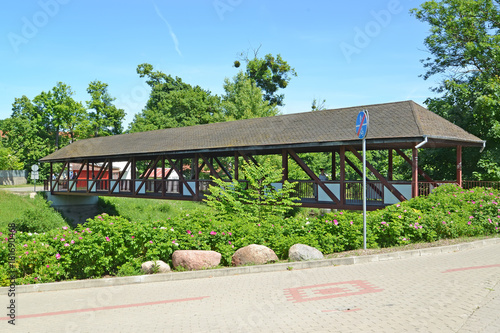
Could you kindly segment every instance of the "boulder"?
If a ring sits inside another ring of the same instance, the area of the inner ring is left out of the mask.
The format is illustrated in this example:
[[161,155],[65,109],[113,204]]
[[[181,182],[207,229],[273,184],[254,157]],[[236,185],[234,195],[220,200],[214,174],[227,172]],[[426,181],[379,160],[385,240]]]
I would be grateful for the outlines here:
[[324,257],[322,253],[317,249],[313,247],[307,245],[301,244],[296,244],[289,248],[289,260],[294,261],[302,261],[318,259],[323,259]]
[[245,247],[239,249],[233,254],[232,259],[232,266],[240,266],[248,264],[266,264],[266,263],[278,261],[278,257],[273,250],[263,245],[252,244]]
[[[148,274],[152,274],[156,272],[159,273],[166,273],[171,271],[171,270],[170,266],[166,263],[160,260],[156,260],[158,261],[149,261],[142,263],[141,268],[144,273]],[[156,265],[157,267],[154,266]]]
[[193,250],[176,250],[172,255],[172,263],[174,268],[181,266],[188,270],[199,270],[201,269],[215,267],[220,264],[221,258],[221,254],[217,252],[213,251]]

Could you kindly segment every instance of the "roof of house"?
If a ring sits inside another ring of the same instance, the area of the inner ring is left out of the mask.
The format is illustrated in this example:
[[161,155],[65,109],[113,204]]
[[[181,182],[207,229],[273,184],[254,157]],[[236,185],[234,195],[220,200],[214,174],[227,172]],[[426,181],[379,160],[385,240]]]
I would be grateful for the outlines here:
[[368,149],[410,148],[427,137],[428,141],[425,147],[474,146],[481,147],[484,142],[477,137],[412,101],[404,101],[390,103],[360,106],[292,114],[263,118],[258,118],[159,130],[79,140],[41,159],[42,162],[82,159],[121,158],[132,156],[150,156],[164,154],[177,155],[199,153],[230,154],[237,150],[250,152],[254,154],[278,152],[282,149],[289,148],[308,150],[334,149],[342,145],[360,146],[361,140],[356,136],[355,127],[357,114],[362,110],[367,110],[369,114],[369,127],[366,139]]

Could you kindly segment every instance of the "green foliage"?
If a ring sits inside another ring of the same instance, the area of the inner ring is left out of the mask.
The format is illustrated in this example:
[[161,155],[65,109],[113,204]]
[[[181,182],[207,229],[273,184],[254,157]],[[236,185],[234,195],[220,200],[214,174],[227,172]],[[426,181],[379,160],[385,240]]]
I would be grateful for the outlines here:
[[[176,250],[213,250],[222,254],[222,266],[230,265],[231,257],[237,249],[252,244],[261,244],[272,248],[280,259],[287,259],[290,246],[300,243],[315,247],[325,254],[361,248],[363,243],[362,213],[345,211],[333,212],[315,217],[299,214],[293,218],[285,218],[276,214],[268,214],[259,221],[240,214],[223,214],[203,206],[197,208],[184,211],[173,209],[177,213],[161,219],[138,221],[102,214],[73,229],[63,226],[43,233],[23,232],[19,230],[15,235],[16,259],[14,270],[19,284],[90,278],[97,278],[107,275],[118,275],[123,276],[140,274],[140,263],[150,260],[162,260],[170,264],[172,253]],[[469,236],[496,235],[500,234],[500,191],[480,188],[465,190],[452,185],[438,187],[429,197],[420,197],[367,214],[367,244],[370,248],[402,245],[419,242],[431,242],[439,239]],[[7,229],[3,228],[0,235],[0,284],[7,285],[10,272],[8,262]]]
[[256,85],[262,89],[265,93],[263,99],[271,105],[283,106],[284,94],[277,94],[277,92],[280,88],[285,89],[293,76],[297,76],[297,74],[293,68],[278,54],[276,57],[271,54],[264,55],[264,58],[257,58],[257,52],[254,52],[254,59],[245,59],[247,63],[246,72],[249,78],[254,81]]
[[[483,180],[500,180],[500,170],[498,166],[500,159],[500,114],[497,109],[500,104],[500,69],[499,65],[500,45],[499,25],[500,21],[500,7],[498,1],[492,0],[441,0],[441,1],[425,1],[419,8],[411,10],[417,19],[430,25],[430,33],[424,42],[432,56],[422,61],[427,71],[424,75],[425,79],[437,74],[445,75],[446,79],[435,91],[444,95],[426,100],[429,109],[454,123],[487,142],[486,150],[480,155],[478,150],[463,150],[463,173],[465,178],[475,178]],[[451,175],[444,170],[453,170],[454,156],[436,151],[424,151],[420,160],[425,164],[432,161],[435,165],[447,166],[447,168],[435,168],[434,173],[438,179],[449,179]]]
[[14,151],[10,148],[4,147],[0,140],[0,170],[23,170],[24,165],[23,164],[20,160],[18,156],[15,155]]
[[276,106],[270,105],[265,101],[263,99],[262,89],[255,85],[255,83],[243,72],[241,71],[234,77],[232,83],[227,77],[224,81],[224,86],[225,94],[223,98],[222,104],[224,116],[226,121],[233,120],[244,119],[273,116],[277,115],[279,112]]
[[153,71],[153,66],[149,64],[140,64],[137,69],[137,73],[142,77],[147,77],[147,83],[151,88],[150,97],[143,111],[135,116],[129,128],[129,132],[137,132],[168,128],[189,126],[216,122],[222,120],[221,111],[220,98],[211,94],[210,91],[204,90],[198,86],[192,86],[184,82],[178,77],[174,78],[159,71]]
[[123,109],[119,109],[112,103],[116,98],[111,97],[108,91],[108,84],[96,80],[88,84],[87,92],[91,95],[91,100],[87,102],[87,107],[92,110],[88,116],[88,123],[89,131],[96,137],[100,136],[113,135],[122,133],[122,123],[125,113]]
[[239,181],[234,178],[232,182],[227,182],[221,179],[213,177],[216,186],[210,186],[210,192],[207,196],[206,203],[211,207],[221,216],[225,216],[235,214],[239,216],[243,216],[250,221],[258,222],[270,217],[275,216],[284,217],[284,215],[298,205],[296,197],[293,197],[294,189],[293,185],[287,181],[280,183],[282,179],[282,170],[276,167],[270,159],[265,159],[258,165],[246,163],[241,164],[241,173],[246,181]]
[[0,191],[0,202],[2,203],[0,206],[0,229],[6,228],[8,224],[15,220],[19,225],[20,231],[33,232],[42,232],[50,230],[57,227],[67,226],[67,222],[63,218],[60,213],[51,208],[43,196],[39,194],[32,199],[28,196],[22,196],[14,194],[8,191]]

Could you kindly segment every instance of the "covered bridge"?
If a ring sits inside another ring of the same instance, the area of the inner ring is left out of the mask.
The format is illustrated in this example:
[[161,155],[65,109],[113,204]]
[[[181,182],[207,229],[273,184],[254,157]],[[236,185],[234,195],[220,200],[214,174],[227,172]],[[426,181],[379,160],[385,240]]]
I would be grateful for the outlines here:
[[[430,179],[418,165],[418,148],[457,148],[457,171],[456,184],[462,185],[461,161],[462,157],[462,147],[484,147],[484,141],[412,101],[390,103],[360,106],[209,124],[79,140],[39,160],[51,164],[51,181],[47,183],[47,190],[56,195],[88,195],[157,198],[179,200],[202,200],[211,180],[200,178],[202,169],[208,170],[212,176],[229,180],[240,179],[239,164],[244,160],[250,163],[257,163],[254,157],[258,155],[278,155],[282,156],[283,179],[296,183],[297,192],[303,206],[344,209],[362,209],[361,181],[346,179],[346,167],[352,167],[357,173],[361,172],[346,154],[361,159],[361,140],[356,136],[355,125],[357,114],[362,110],[368,110],[370,120],[366,143],[367,150],[388,150],[387,172],[383,175],[368,162],[367,167],[377,180],[368,181],[368,209],[376,209],[426,193],[443,182]],[[330,152],[333,173],[329,181],[321,181],[299,154],[311,152]],[[394,153],[400,155],[412,166],[412,181],[394,181],[392,177],[392,161]],[[289,160],[298,163],[309,179],[298,180],[288,179]],[[113,165],[121,161],[125,166],[119,174],[113,173]],[[70,179],[70,172],[81,175],[87,178]],[[179,175],[178,179],[171,179],[169,170],[174,171]],[[402,149],[411,149],[412,155],[407,156]],[[189,175],[184,171],[189,164]]]

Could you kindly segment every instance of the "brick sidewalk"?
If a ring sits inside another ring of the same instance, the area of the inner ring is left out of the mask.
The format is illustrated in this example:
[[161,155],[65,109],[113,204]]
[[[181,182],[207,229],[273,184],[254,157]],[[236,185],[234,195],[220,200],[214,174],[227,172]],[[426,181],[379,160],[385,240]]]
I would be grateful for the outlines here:
[[[0,322],[0,331],[29,332],[260,332],[500,332],[499,308],[500,304],[500,243],[458,252],[344,266],[333,266],[286,271],[117,286],[20,294],[16,296],[17,316],[15,330],[3,318]],[[2,294],[0,304],[7,304],[8,298]]]

